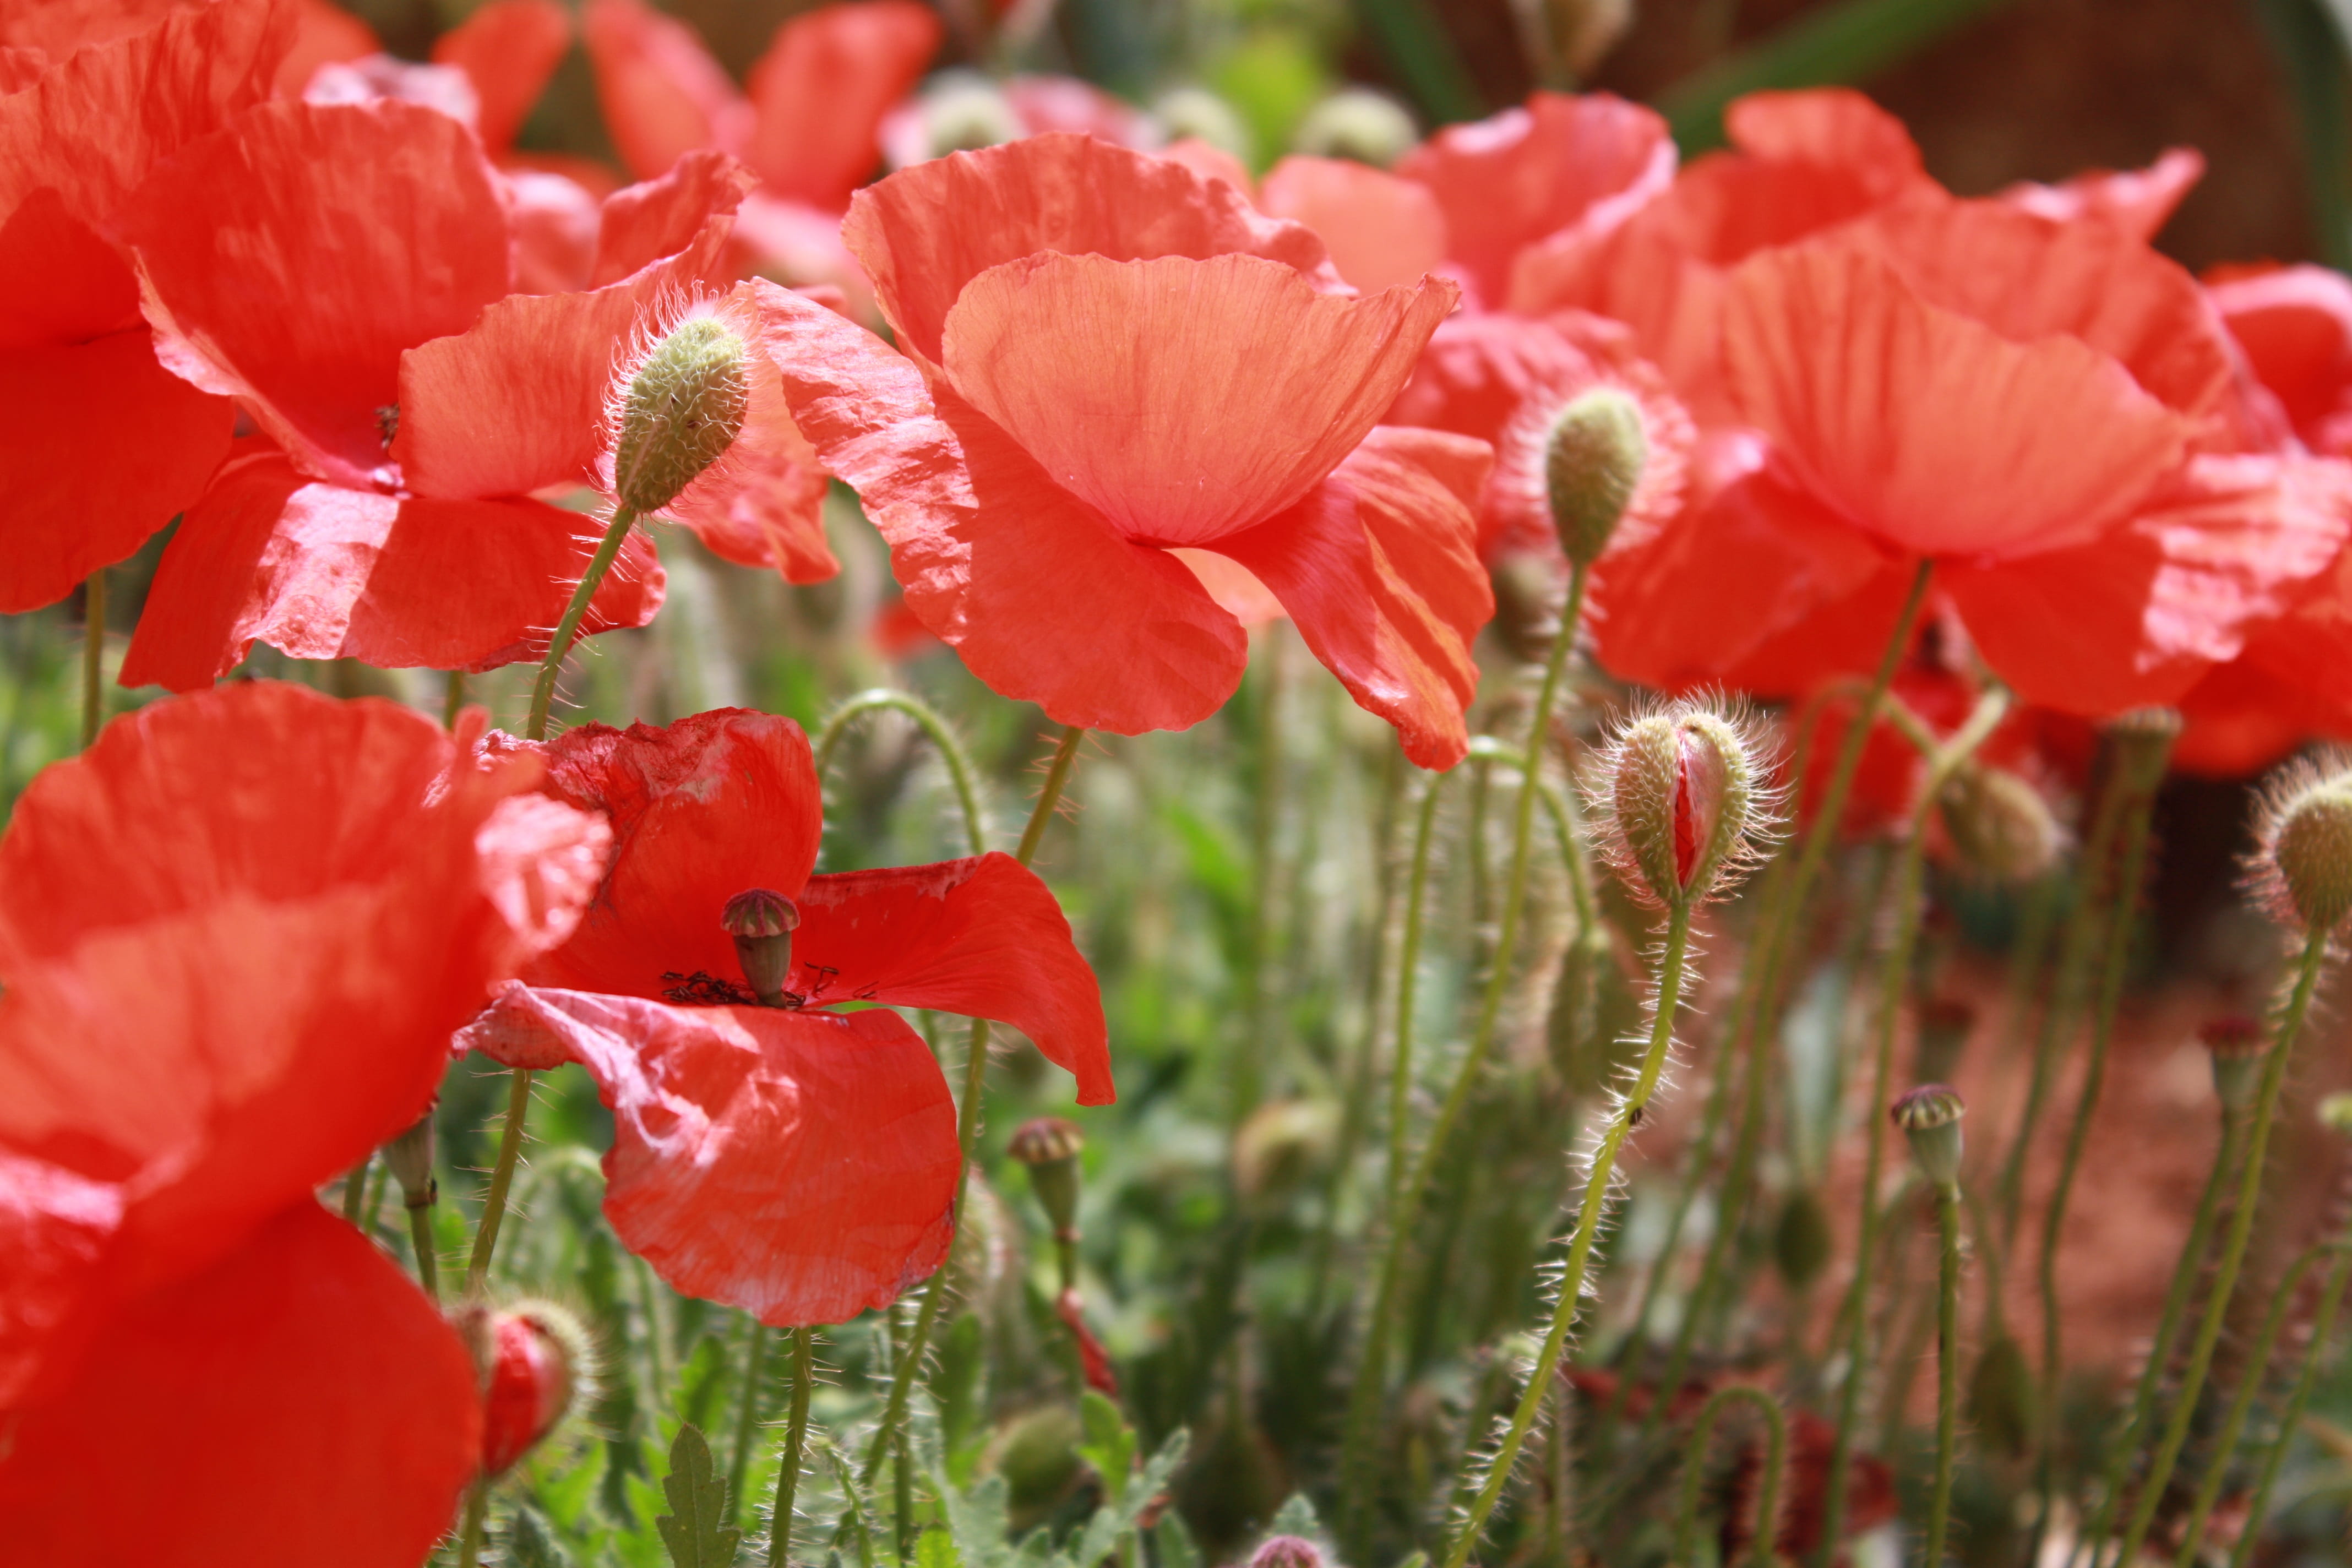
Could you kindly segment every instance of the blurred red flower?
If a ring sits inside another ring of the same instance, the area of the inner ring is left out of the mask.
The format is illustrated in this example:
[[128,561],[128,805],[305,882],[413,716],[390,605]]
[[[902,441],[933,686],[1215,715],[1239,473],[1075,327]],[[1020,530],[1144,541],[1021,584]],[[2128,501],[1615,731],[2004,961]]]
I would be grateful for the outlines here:
[[[833,1323],[887,1303],[945,1258],[960,1160],[954,1104],[930,1049],[889,1006],[915,1006],[993,1019],[1019,1029],[1076,1078],[1081,1104],[1114,1098],[1105,1025],[1095,977],[1045,882],[1008,855],[992,854],[927,866],[811,876],[823,833],[821,791],[805,736],[791,720],[726,709],[657,728],[581,726],[542,749],[493,736],[493,751],[544,754],[551,795],[610,816],[617,848],[593,904],[570,940],[531,965],[458,1040],[511,1065],[543,1068],[575,1060],[591,1071],[616,1121],[604,1209],[618,1236],[682,1292],[744,1308],[773,1324]],[[787,1007],[756,1006],[721,916],[732,898],[757,888],[796,908]]]
[[440,727],[386,702],[339,703],[302,688],[253,682],[151,706],[111,725],[91,750],[41,774],[19,801],[0,855],[0,1508],[12,1555],[44,1563],[411,1567],[446,1528],[478,1454],[480,1398],[473,1362],[423,1295],[359,1235],[319,1209],[314,1189],[416,1121],[442,1079],[448,1039],[497,981],[567,932],[593,888],[609,836],[594,817],[529,792],[540,770],[527,759],[480,766]]

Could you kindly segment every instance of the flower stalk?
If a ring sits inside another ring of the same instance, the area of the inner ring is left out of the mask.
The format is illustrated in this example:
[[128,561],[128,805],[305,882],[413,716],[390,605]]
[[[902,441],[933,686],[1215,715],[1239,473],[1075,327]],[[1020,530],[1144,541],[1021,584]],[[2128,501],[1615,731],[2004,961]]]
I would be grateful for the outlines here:
[[1696,1523],[1705,1462],[1719,1417],[1734,1404],[1747,1404],[1756,1411],[1765,1428],[1766,1447],[1748,1552],[1727,1562],[1725,1568],[1738,1568],[1738,1563],[1759,1556],[1765,1564],[1774,1562],[1786,1442],[1786,1423],[1778,1401],[1761,1388],[1735,1384],[1716,1391],[1702,1407],[1695,1422],[1685,1455],[1677,1507],[1671,1562],[1679,1565],[1697,1563]]
[[104,722],[106,703],[103,681],[103,658],[107,616],[107,571],[102,567],[89,574],[84,584],[84,636],[81,652],[82,697],[81,720],[81,743],[85,749],[93,743]]

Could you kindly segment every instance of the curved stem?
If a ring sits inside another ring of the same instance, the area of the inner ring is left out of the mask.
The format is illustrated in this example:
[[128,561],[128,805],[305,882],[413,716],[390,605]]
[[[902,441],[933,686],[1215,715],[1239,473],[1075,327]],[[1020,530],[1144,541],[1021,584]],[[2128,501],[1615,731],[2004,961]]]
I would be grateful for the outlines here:
[[1244,1026],[1242,1052],[1227,1058],[1229,1126],[1237,1130],[1263,1097],[1264,1064],[1272,1044],[1273,999],[1270,990],[1267,948],[1273,935],[1275,897],[1278,882],[1274,865],[1285,763],[1280,723],[1286,641],[1286,624],[1277,619],[1262,633],[1264,655],[1258,673],[1255,732],[1255,787],[1251,793],[1250,853],[1252,868],[1251,899],[1240,975]]
[[429,1300],[437,1306],[440,1300],[437,1276],[437,1249],[431,1223],[429,1204],[410,1205],[408,1210],[415,1259],[420,1284]]
[[482,1545],[486,1521],[488,1482],[487,1478],[478,1476],[467,1488],[460,1532],[458,1568],[477,1568]]
[[1767,1446],[1751,1542],[1768,1563],[1774,1561],[1773,1546],[1786,1443],[1785,1420],[1778,1402],[1756,1386],[1737,1384],[1718,1389],[1700,1408],[1686,1451],[1670,1562],[1681,1568],[1697,1562],[1696,1545],[1697,1508],[1706,1457],[1721,1413],[1733,1403],[1752,1405],[1766,1426]]
[[637,515],[626,506],[617,506],[607,528],[561,618],[535,679],[525,738],[537,742],[544,739],[556,681],[592,599],[620,553]]
[[355,1226],[361,1222],[368,1177],[375,1154],[371,1151],[370,1154],[346,1174],[341,1200],[341,1214],[345,1221]]
[[980,802],[974,768],[949,721],[918,696],[878,687],[855,695],[836,706],[822,724],[814,752],[814,767],[821,781],[855,721],[880,710],[898,712],[916,723],[940,755],[960,803],[971,855],[986,853],[985,820]]
[[85,749],[95,741],[105,717],[103,658],[106,630],[107,581],[104,567],[89,574],[84,584],[84,640],[81,656],[82,693],[81,740]]
[[1635,1080],[1612,1116],[1591,1161],[1576,1228],[1572,1234],[1551,1321],[1526,1390],[1445,1560],[1445,1568],[1462,1568],[1475,1549],[1509,1478],[1557,1370],[1570,1331],[1582,1304],[1584,1281],[1621,1148],[1663,1073],[1680,1003],[1692,909],[1687,900],[1670,908],[1664,949],[1660,958],[1650,1038]]
[[500,1142],[478,1226],[467,1271],[466,1291],[468,1298],[481,1293],[492,1258],[521,1145],[534,1074],[531,1068],[509,1068],[509,1097]]
[[444,699],[444,728],[454,730],[457,718],[465,704],[467,693],[467,675],[464,669],[452,669],[446,673]]
[[2288,1448],[2299,1428],[2334,1327],[2335,1320],[2352,1273],[2352,1250],[2339,1243],[2337,1257],[2326,1285],[2311,1340],[2288,1401],[2280,1414],[2276,1434],[2267,1449],[2250,1501],[2247,1515],[2230,1561],[2230,1568],[2244,1568],[2259,1539],[2273,1490]]
[[2326,953],[2328,931],[2315,929],[2307,935],[2293,991],[2281,1017],[2267,1058],[2247,1139],[2234,1210],[2183,1380],[2175,1394],[2170,1418],[2134,1508],[2117,1562],[2129,1565],[2136,1558],[2188,1434],[2231,1300],[2251,1236],[2259,1200],[2268,1140],[2285,1068],[2310,1006]]
[[751,1327],[742,1383],[742,1393],[734,1447],[730,1468],[730,1506],[732,1516],[739,1517],[744,1501],[745,1487],[760,1403],[761,1380],[770,1331],[767,1324],[755,1322]]
[[1958,1310],[1961,1267],[1958,1188],[1948,1184],[1937,1194],[1940,1258],[1937,1317],[1937,1405],[1936,1459],[1924,1562],[1927,1568],[1941,1568],[1948,1526],[1956,1451],[1958,1414]]
[[814,1373],[814,1327],[802,1327],[784,1331],[794,1372],[783,1447],[779,1462],[767,1563],[769,1568],[786,1568],[789,1559],[796,1490],[804,1462]]
[[[895,1360],[890,1390],[883,1415],[858,1473],[862,1483],[869,1483],[894,1449],[897,1433],[905,1420],[913,1384],[919,1373],[943,1303],[952,1268],[945,1261],[928,1279],[915,1323]],[[990,1030],[988,1019],[973,1018],[971,1025],[964,1088],[959,1105],[958,1141],[963,1155],[951,1210],[951,1235],[960,1227],[981,1132]],[[1066,725],[1014,857],[1024,867],[1034,860],[1045,824],[1053,818],[1086,732],[1084,726]]]

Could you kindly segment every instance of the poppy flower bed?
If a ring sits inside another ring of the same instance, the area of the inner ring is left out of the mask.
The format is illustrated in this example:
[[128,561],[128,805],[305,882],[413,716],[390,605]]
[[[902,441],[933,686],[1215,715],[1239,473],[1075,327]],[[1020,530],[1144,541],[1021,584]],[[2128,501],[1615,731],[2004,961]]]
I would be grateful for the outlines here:
[[1564,90],[1593,37],[1530,29],[1527,100],[1480,119],[1413,71],[1430,124],[1307,48],[1290,100],[1245,70],[1139,103],[1050,65],[1091,47],[1054,7],[847,0],[792,14],[730,72],[690,22],[635,0],[486,0],[388,53],[370,21],[317,0],[42,0],[0,12],[0,611],[6,611],[0,848],[0,1561],[69,1568],[806,1563],[1169,1568],[2304,1563],[2340,1546],[2352,1485],[2352,1378],[2336,1339],[2352,1260],[2337,962],[2352,883],[2352,281],[2316,264],[2181,267],[2158,238],[2205,169],[2195,151],[1972,196],[1936,179],[1903,122],[1853,87],[1787,84],[1730,100],[1719,139],[1614,94]]

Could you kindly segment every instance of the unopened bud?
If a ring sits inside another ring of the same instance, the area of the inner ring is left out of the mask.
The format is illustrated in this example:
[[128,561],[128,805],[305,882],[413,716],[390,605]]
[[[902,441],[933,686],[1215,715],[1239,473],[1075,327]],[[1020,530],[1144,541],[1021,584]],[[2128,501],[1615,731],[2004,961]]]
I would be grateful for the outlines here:
[[1944,1189],[1958,1185],[1963,1150],[1960,1124],[1966,1104],[1957,1090],[1941,1084],[1925,1084],[1898,1098],[1889,1110],[1893,1121],[1905,1132],[1916,1163],[1932,1183]]
[[2134,709],[2107,721],[2102,728],[2113,747],[2116,764],[2128,770],[2132,783],[2141,790],[2153,789],[2160,780],[2168,763],[2171,748],[2181,731],[2183,721],[2178,710],[2158,707]]
[[2312,778],[2276,799],[2266,816],[2261,855],[2286,905],[2308,930],[2331,931],[2352,910],[2352,773],[2340,773],[2323,778]]
[[1632,878],[1669,908],[1701,903],[1743,865],[1765,807],[1759,796],[1753,743],[1741,727],[1698,702],[1684,700],[1632,722],[1616,740],[1609,779],[1609,848]]
[[2260,1021],[2242,1016],[2228,1016],[2210,1019],[2200,1027],[2199,1036],[2210,1054],[2216,1094],[2226,1111],[2238,1112],[2251,1109],[2258,1093],[2263,1059],[2266,1054],[2267,1037]]
[[1249,1568],[1325,1568],[1321,1552],[1313,1542],[1295,1535],[1276,1535],[1268,1538],[1259,1545],[1250,1560]]
[[1948,1080],[1976,1023],[1976,1010],[1969,1003],[1955,998],[1935,998],[1920,1004],[1917,1017],[1917,1040],[1913,1070],[1916,1080],[1925,1084]]
[[2008,1333],[1998,1333],[1987,1343],[1970,1375],[1964,1405],[1979,1441],[1992,1451],[2014,1459],[2025,1456],[2034,1431],[2034,1378],[2020,1342]]
[[1332,94],[1312,108],[1299,123],[1293,139],[1294,150],[1307,155],[1351,160],[1381,168],[1391,167],[1416,144],[1419,136],[1411,114],[1392,99],[1367,88],[1349,88]]
[[614,461],[614,495],[621,505],[643,515],[664,508],[727,451],[739,435],[748,411],[750,395],[745,344],[733,330],[717,319],[705,316],[684,322],[656,343],[629,382],[624,395]]
[[1818,1195],[1808,1187],[1793,1190],[1784,1203],[1774,1229],[1773,1257],[1776,1268],[1792,1289],[1801,1291],[1810,1287],[1826,1268],[1833,1250],[1829,1217]]
[[2026,779],[2010,770],[1972,763],[1958,769],[1946,784],[1937,804],[1945,830],[1955,854],[1965,868],[2003,883],[2025,883],[2043,876],[2055,863],[2063,846],[2063,833],[2044,797]]
[[2322,1098],[2316,1115],[2322,1124],[2338,1134],[2352,1136],[2352,1093],[2336,1092]]
[[1009,1156],[1028,1168],[1032,1186],[1059,1237],[1076,1237],[1080,1184],[1078,1159],[1084,1146],[1083,1131],[1073,1122],[1059,1118],[1039,1118],[1017,1128],[1008,1147]]
[[793,901],[767,889],[751,889],[730,898],[722,910],[721,924],[733,940],[746,982],[761,1005],[773,1007],[785,1005],[791,994],[784,986],[793,967],[793,934],[801,920]]
[[1574,397],[1555,416],[1544,446],[1544,483],[1549,512],[1563,551],[1571,563],[1589,566],[1601,557],[1634,497],[1650,454],[1640,405],[1627,394],[1610,387],[1597,387]]
[[484,1389],[481,1469],[489,1478],[503,1474],[557,1426],[593,1373],[593,1343],[576,1316],[554,1303],[532,1300],[497,1312],[478,1306],[464,1310],[457,1326],[476,1357]]
[[386,1166],[402,1189],[406,1207],[415,1209],[431,1206],[437,1195],[434,1167],[435,1139],[433,1112],[430,1109],[415,1125],[383,1146]]
[[1273,1205],[1297,1190],[1330,1155],[1339,1123],[1338,1109],[1331,1101],[1316,1100],[1272,1100],[1254,1110],[1234,1134],[1233,1152],[1234,1188],[1242,1200]]

